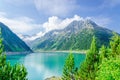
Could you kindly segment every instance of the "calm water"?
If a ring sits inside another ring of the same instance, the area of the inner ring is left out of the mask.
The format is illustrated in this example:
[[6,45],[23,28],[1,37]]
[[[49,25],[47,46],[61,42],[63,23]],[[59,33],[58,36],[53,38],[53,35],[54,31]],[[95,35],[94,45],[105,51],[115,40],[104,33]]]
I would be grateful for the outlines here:
[[[13,65],[17,63],[24,64],[27,69],[28,73],[28,79],[31,80],[44,80],[46,78],[53,76],[61,76],[62,72],[62,69],[64,65],[65,60],[68,54],[69,53],[58,52],[56,53],[35,53],[27,55],[20,54],[18,55],[11,55],[7,56],[7,61],[8,59],[11,63]],[[84,54],[74,54],[75,59],[75,63],[76,67],[79,67],[80,63],[84,60],[85,56]]]

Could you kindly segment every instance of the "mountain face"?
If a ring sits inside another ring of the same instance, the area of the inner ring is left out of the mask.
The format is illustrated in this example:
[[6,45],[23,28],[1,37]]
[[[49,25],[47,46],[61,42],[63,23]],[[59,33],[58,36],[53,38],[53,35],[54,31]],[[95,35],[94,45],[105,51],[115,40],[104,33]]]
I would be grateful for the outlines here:
[[53,30],[47,33],[42,37],[35,40],[32,45],[33,50],[37,51],[42,50],[84,50],[89,49],[92,39],[92,38],[94,35],[97,39],[97,43],[99,48],[102,45],[108,46],[109,45],[109,41],[112,35],[112,31],[102,27],[98,26],[97,24],[90,20],[82,20],[80,21],[74,21],[68,25],[68,26],[63,29],[59,30]]
[[0,26],[2,34],[3,42],[4,46],[4,50],[7,52],[32,52],[32,51],[20,38],[10,30],[7,26],[0,22]]
[[32,40],[31,39],[32,36],[27,35],[17,34],[19,38],[23,40],[29,47],[30,45]]

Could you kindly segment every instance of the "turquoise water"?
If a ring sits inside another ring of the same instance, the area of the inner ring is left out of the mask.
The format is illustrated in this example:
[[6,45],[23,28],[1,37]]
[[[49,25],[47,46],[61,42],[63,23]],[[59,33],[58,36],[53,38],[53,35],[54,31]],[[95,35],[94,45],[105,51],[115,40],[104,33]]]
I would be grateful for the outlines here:
[[[10,61],[11,64],[13,65],[17,63],[24,64],[24,65],[27,69],[28,75],[28,79],[31,80],[44,80],[46,78],[53,76],[61,76],[62,72],[62,69],[64,65],[65,60],[68,54],[69,53],[57,52],[57,53],[55,52],[53,53],[34,53],[26,55],[23,54],[19,55],[21,54],[13,55],[9,55],[7,56],[7,60]],[[84,60],[85,56],[84,54],[74,54],[75,60],[75,66],[78,67],[79,67],[80,63]]]

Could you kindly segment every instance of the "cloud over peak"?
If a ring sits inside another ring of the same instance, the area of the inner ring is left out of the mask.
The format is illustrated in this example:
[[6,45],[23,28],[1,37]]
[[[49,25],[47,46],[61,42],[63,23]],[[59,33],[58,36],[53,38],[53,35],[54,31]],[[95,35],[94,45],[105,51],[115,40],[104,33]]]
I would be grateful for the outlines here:
[[46,32],[56,29],[63,29],[64,28],[73,21],[75,20],[79,21],[77,20],[82,20],[83,18],[77,15],[74,15],[74,17],[70,18],[63,19],[63,20],[59,18],[56,16],[49,17],[47,22],[43,23],[43,27],[44,27]]
[[41,24],[39,24],[35,23],[34,19],[32,19],[28,17],[24,16],[15,18],[10,18],[6,17],[8,16],[6,13],[2,12],[0,12],[0,22],[6,23],[4,24],[7,25],[11,30],[17,34],[29,35],[33,35],[33,34],[35,35],[30,38],[28,36],[27,40],[30,39],[28,40],[33,40],[44,35],[46,33],[52,30],[58,29],[62,29],[66,27],[68,25],[73,21],[75,20],[79,21],[81,20],[90,19],[94,21],[98,24],[104,26],[109,24],[110,20],[109,18],[101,17],[102,16],[94,17],[90,17],[84,18],[77,15],[74,15],[74,16],[70,18],[66,18],[62,19],[57,16],[55,16],[49,17],[47,21]]

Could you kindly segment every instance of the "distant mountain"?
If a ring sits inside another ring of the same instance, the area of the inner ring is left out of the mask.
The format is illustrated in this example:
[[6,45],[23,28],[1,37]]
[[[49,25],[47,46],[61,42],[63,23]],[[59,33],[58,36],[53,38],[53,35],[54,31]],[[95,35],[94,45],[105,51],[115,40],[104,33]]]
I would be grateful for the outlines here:
[[44,35],[44,33],[40,32],[38,33],[33,35],[29,35],[17,34],[28,46],[30,46],[34,40]]
[[19,38],[23,40],[28,46],[32,43],[30,42],[34,40],[30,39],[33,37],[28,35],[17,34]]
[[7,52],[32,52],[32,50],[26,45],[24,41],[23,41],[15,34],[4,24],[0,22],[0,26],[2,34],[3,42],[4,46],[4,50]]
[[32,49],[36,51],[43,50],[85,50],[89,48],[91,43],[92,38],[94,35],[97,39],[97,41],[98,47],[99,47],[104,44],[105,46],[109,45],[109,41],[112,35],[112,31],[105,28],[99,26],[94,22],[90,20],[83,20],[79,21],[74,21],[68,25],[68,26],[63,29],[59,30],[53,30],[47,33],[42,37],[35,40],[34,41],[32,45]]
[[23,40],[26,40],[26,38],[32,37],[28,35],[18,34],[17,33],[18,37],[19,37]]

